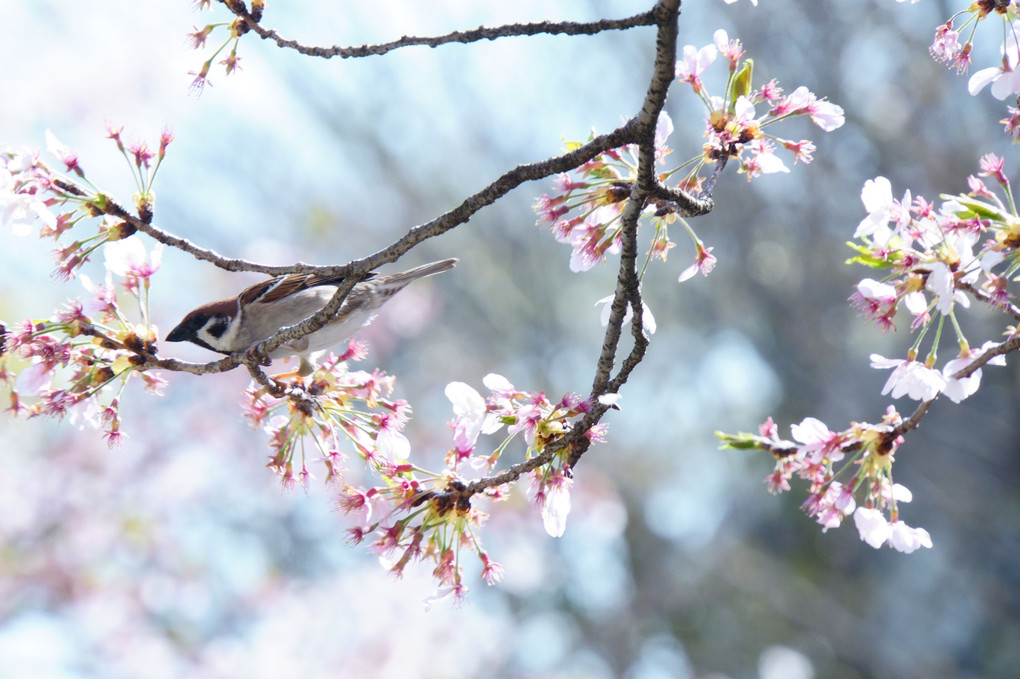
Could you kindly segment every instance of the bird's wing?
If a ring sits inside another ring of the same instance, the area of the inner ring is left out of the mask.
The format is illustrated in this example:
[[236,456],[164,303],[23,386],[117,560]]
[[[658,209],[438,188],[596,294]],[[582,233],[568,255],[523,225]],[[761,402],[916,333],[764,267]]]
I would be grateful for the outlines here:
[[[257,302],[266,303],[277,301],[309,288],[325,285],[339,285],[344,280],[343,276],[316,274],[292,274],[269,278],[245,289],[239,296],[242,306]],[[375,272],[371,272],[362,280],[367,280],[375,276]]]

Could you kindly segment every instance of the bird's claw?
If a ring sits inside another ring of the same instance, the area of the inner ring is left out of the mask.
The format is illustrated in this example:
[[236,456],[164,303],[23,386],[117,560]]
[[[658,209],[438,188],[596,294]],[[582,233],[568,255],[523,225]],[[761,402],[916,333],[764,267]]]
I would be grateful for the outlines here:
[[268,356],[260,355],[258,349],[260,344],[255,344],[244,351],[242,359],[245,363],[253,363],[265,367],[272,365],[272,359]]

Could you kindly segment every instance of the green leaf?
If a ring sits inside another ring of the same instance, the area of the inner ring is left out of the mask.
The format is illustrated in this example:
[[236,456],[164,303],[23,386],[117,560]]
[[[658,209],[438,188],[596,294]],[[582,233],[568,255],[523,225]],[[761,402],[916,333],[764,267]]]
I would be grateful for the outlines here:
[[751,84],[754,62],[749,58],[745,60],[742,68],[735,76],[732,82],[732,87],[730,95],[731,107],[740,96],[747,96],[751,91]]
[[884,258],[876,257],[867,246],[848,241],[846,245],[860,254],[847,260],[845,264],[859,264],[875,269],[890,268],[903,256],[898,253],[893,253]]
[[722,440],[720,447],[722,449],[755,450],[763,448],[757,442],[757,436],[746,433],[739,433],[735,435],[728,434],[716,430],[715,435]]
[[996,207],[984,202],[965,195],[954,195],[942,194],[940,197],[945,200],[951,200],[967,208],[967,212],[960,213],[956,213],[958,217],[963,218],[976,217],[980,219],[985,219],[1003,222],[1008,220],[1009,216]]

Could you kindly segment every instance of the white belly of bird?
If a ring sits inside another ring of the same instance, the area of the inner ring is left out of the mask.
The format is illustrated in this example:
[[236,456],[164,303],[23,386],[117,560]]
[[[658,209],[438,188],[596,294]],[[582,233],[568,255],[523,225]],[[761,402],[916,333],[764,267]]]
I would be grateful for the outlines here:
[[368,310],[348,314],[341,318],[336,319],[322,328],[298,340],[286,343],[275,350],[270,355],[274,358],[285,357],[296,353],[305,355],[333,348],[340,343],[351,338],[360,328],[369,323],[373,319],[375,314]]

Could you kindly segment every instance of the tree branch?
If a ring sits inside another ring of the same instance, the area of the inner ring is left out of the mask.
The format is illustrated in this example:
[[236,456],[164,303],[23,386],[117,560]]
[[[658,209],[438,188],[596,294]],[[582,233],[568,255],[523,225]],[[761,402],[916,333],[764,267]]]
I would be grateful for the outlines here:
[[[450,503],[462,504],[472,496],[489,488],[516,481],[524,474],[551,462],[562,450],[570,448],[567,465],[572,468],[587,450],[591,442],[584,436],[602,417],[609,408],[596,400],[603,394],[616,392],[627,380],[631,372],[642,360],[648,345],[641,316],[643,307],[636,268],[637,252],[637,223],[645,204],[658,182],[654,171],[655,155],[654,138],[656,125],[674,75],[677,29],[680,0],[661,0],[653,10],[658,24],[656,62],[651,82],[639,115],[611,134],[629,131],[632,138],[622,143],[637,143],[639,163],[638,179],[633,187],[621,220],[623,225],[621,258],[616,290],[589,400],[593,405],[592,409],[563,436],[546,446],[541,453],[498,474],[433,495],[441,504]],[[622,327],[628,305],[633,309],[632,324],[634,346],[615,377],[611,377],[622,333]]]
[[[396,260],[420,243],[468,222],[476,212],[495,202],[525,182],[543,179],[578,167],[609,150],[633,143],[638,147],[638,173],[622,218],[622,247],[616,290],[590,396],[592,407],[566,434],[548,445],[539,454],[504,471],[468,484],[454,484],[444,493],[431,493],[430,498],[463,504],[478,492],[518,480],[521,476],[550,462],[569,447],[568,466],[574,466],[591,444],[585,434],[602,419],[609,407],[598,402],[598,396],[619,391],[643,358],[649,342],[644,331],[640,282],[637,272],[637,225],[645,205],[654,198],[674,202],[685,216],[701,215],[712,209],[711,188],[698,197],[662,185],[655,172],[655,129],[674,76],[680,0],[660,0],[652,10],[626,19],[601,21],[583,24],[569,22],[510,25],[455,33],[433,38],[405,37],[390,43],[359,48],[309,48],[279,37],[275,32],[262,28],[241,2],[220,0],[229,10],[246,21],[249,28],[264,38],[313,56],[344,58],[384,53],[404,46],[472,42],[485,39],[542,34],[586,34],[657,24],[656,55],[652,77],[638,115],[616,129],[559,156],[513,168],[447,212],[413,228],[386,248],[342,266],[318,266],[301,263],[288,266],[269,266],[240,259],[228,258],[153,226],[149,215],[135,216],[114,201],[106,201],[103,211],[161,242],[229,271],[253,271],[271,275],[317,272],[346,277],[326,306],[302,322],[280,330],[248,351],[202,365],[145,355],[139,369],[160,369],[201,374],[229,370],[244,364],[257,382],[268,388],[278,388],[259,366],[263,358],[283,344],[316,331],[335,317],[348,293],[364,273]],[[632,309],[632,335],[635,343],[614,376],[613,372],[628,308]],[[725,164],[720,162],[712,178],[712,185]]]
[[[952,379],[962,379],[970,376],[994,358],[1020,349],[1020,335],[1016,335],[988,349],[967,365],[953,374]],[[938,398],[938,394],[934,398],[921,402],[912,414],[897,425],[888,427],[883,434],[884,440],[888,446],[897,438],[918,428],[921,421]],[[754,437],[754,446],[771,453],[776,459],[795,454],[799,448],[797,444],[787,441],[776,441],[760,437]],[[861,449],[861,441],[853,441],[839,448],[845,454],[851,454]]]

